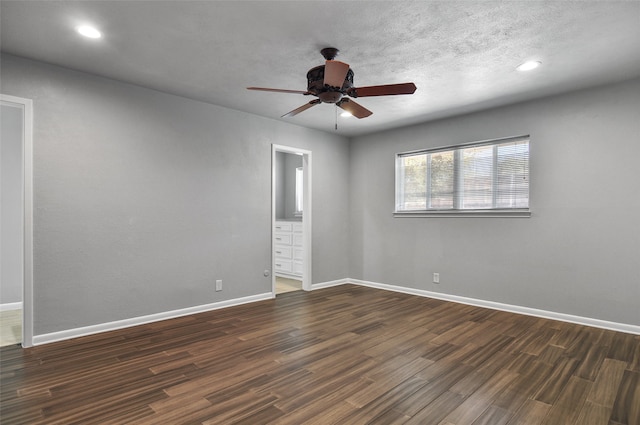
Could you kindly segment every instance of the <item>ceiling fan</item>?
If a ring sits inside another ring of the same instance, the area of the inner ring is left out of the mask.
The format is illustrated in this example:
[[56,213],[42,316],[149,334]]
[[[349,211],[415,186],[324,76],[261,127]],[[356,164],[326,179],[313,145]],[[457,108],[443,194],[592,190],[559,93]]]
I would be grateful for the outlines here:
[[254,90],[309,95],[317,96],[317,98],[283,115],[282,117],[292,117],[320,103],[332,103],[360,119],[370,116],[372,112],[349,98],[410,94],[415,93],[416,87],[414,83],[406,83],[359,87],[353,87],[353,81],[354,73],[346,63],[334,60],[338,53],[338,49],[329,47],[320,51],[326,60],[325,64],[310,69],[307,74],[308,87],[306,91],[255,87],[246,87],[250,90]]

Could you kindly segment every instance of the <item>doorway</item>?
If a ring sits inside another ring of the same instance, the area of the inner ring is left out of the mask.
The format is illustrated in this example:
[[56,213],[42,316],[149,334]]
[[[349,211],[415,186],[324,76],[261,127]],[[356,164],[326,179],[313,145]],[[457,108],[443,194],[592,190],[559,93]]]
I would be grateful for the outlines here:
[[273,295],[300,290],[311,291],[311,246],[312,232],[311,201],[312,197],[311,188],[311,151],[279,145],[272,145],[272,291]]
[[32,253],[33,213],[32,161],[33,157],[33,108],[31,100],[7,95],[0,95],[1,143],[0,155],[2,189],[0,235],[1,245],[0,308],[3,325],[3,342],[21,343],[23,347],[32,347],[33,331],[32,319],[33,265]]

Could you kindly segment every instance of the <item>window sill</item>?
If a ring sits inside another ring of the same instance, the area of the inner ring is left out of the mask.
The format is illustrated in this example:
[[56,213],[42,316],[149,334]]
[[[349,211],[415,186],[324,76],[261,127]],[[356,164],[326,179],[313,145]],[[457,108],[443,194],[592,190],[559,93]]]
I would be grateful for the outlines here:
[[445,217],[494,217],[517,218],[531,218],[531,212],[527,208],[522,210],[455,210],[411,211],[395,211],[392,215],[396,218],[422,218]]

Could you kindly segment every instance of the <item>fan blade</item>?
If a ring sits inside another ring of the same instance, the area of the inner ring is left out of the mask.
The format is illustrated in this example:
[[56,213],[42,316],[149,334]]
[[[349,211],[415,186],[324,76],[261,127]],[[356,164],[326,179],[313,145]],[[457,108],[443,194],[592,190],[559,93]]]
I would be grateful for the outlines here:
[[416,90],[415,84],[411,82],[412,83],[407,83],[383,85],[362,87],[350,89],[347,94],[353,97],[359,97],[382,96],[390,95],[413,94]]
[[331,60],[327,60],[325,65],[324,74],[324,80],[323,84],[328,86],[342,88],[344,81],[349,69],[349,64],[344,63],[339,61]]
[[280,89],[269,88],[255,87],[247,87],[248,90],[266,91],[271,92],[287,93],[302,94],[309,94],[309,92],[307,91],[294,90]]
[[372,112],[354,101],[346,98],[343,99],[336,105],[350,113],[354,116],[360,119],[370,116]]
[[306,104],[301,106],[281,116],[282,118],[287,117],[292,117],[322,102],[319,99],[315,99]]

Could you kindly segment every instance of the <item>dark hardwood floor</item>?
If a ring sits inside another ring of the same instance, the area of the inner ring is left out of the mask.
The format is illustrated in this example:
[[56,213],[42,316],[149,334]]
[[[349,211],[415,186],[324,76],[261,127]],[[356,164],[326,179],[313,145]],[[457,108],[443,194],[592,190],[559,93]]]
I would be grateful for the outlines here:
[[520,424],[640,425],[640,336],[621,333],[351,285],[310,292],[290,292],[269,300],[22,350],[16,346],[1,348],[1,424],[18,424],[360,424],[483,425]]

